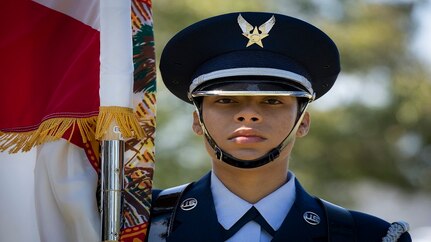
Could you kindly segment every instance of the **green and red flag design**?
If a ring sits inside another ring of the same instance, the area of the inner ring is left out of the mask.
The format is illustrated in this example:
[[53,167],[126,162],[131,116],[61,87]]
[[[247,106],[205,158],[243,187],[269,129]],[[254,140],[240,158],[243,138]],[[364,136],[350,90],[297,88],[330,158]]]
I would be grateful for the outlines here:
[[132,14],[134,78],[134,109],[139,118],[141,127],[144,129],[146,136],[142,139],[132,138],[126,141],[126,162],[124,167],[125,181],[125,201],[123,214],[124,216],[124,223],[121,237],[121,241],[128,242],[136,242],[143,241],[146,236],[149,218],[149,211],[151,204],[151,192],[155,158],[155,146],[156,110],[156,72],[154,42],[153,29],[153,23],[150,0],[134,0],[132,3]]

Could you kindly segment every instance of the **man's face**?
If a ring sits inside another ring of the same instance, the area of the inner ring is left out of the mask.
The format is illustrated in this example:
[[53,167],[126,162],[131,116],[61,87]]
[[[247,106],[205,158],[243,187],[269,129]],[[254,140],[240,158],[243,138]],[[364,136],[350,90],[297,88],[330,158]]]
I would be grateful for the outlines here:
[[[208,96],[203,98],[202,107],[202,113],[205,126],[212,137],[221,149],[239,159],[246,160],[251,160],[256,159],[264,155],[272,149],[278,146],[287,136],[292,129],[296,118],[298,106],[296,98],[285,96]],[[200,127],[195,114],[194,127],[195,132],[199,133]]]

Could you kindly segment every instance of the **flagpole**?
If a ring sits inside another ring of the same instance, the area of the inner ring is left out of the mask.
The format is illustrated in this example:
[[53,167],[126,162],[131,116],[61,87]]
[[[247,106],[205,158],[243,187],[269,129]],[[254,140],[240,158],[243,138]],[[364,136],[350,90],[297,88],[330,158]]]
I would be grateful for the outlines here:
[[102,209],[101,213],[102,237],[102,241],[119,241],[122,224],[123,186],[123,178],[124,172],[123,168],[124,160],[124,152],[125,146],[123,140],[106,140],[102,142],[102,178],[101,201]]

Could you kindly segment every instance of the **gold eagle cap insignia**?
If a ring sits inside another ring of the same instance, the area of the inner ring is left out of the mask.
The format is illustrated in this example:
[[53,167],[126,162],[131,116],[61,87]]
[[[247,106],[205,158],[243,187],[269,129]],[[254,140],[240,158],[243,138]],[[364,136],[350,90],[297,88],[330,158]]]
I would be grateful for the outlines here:
[[257,26],[253,26],[244,19],[240,13],[237,19],[239,25],[243,33],[242,34],[249,40],[246,46],[247,47],[252,46],[250,45],[256,44],[263,48],[263,46],[262,39],[267,38],[265,37],[269,36],[269,31],[271,30],[275,23],[275,17],[274,15],[268,20],[264,23],[258,27]]

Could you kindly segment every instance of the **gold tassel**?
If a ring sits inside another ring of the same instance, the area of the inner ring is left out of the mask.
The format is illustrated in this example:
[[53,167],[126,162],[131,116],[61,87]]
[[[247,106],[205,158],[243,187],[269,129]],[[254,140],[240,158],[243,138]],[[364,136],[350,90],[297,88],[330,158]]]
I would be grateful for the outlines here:
[[[71,128],[74,130],[76,125],[80,133],[84,143],[95,139],[95,134],[94,130],[96,125],[96,117],[89,117],[87,118],[54,118],[43,121],[36,130],[25,132],[0,132],[0,151],[9,150],[9,153],[16,153],[20,151],[28,151],[32,148],[43,143],[57,140],[63,137],[67,130]],[[66,137],[69,142],[74,132],[70,132],[69,137]]]
[[110,139],[114,131],[110,130],[113,123],[118,127],[122,137],[125,138],[129,138],[134,137],[140,139],[144,138],[145,134],[143,130],[138,121],[137,117],[131,108],[122,107],[114,106],[101,106],[99,110],[99,114],[97,120],[96,135],[96,139]]

